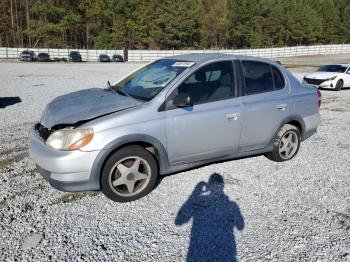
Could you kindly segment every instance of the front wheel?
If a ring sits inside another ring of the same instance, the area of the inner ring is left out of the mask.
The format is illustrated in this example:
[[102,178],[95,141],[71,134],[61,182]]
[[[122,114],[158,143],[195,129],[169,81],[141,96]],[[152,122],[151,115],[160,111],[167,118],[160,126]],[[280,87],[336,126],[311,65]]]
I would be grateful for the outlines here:
[[158,175],[158,166],[155,158],[149,151],[138,145],[130,145],[132,146],[127,146],[115,152],[109,157],[104,166],[101,177],[101,189],[104,195],[116,202],[127,202],[136,200],[146,195],[154,188]]
[[290,160],[297,154],[300,146],[301,141],[300,130],[294,126],[289,124],[285,124],[279,131],[276,136],[273,145],[273,151],[265,154],[266,157],[273,161],[277,162],[281,162],[285,161]]
[[336,85],[335,90],[340,91],[342,90],[344,83],[342,79],[341,79],[337,81]]

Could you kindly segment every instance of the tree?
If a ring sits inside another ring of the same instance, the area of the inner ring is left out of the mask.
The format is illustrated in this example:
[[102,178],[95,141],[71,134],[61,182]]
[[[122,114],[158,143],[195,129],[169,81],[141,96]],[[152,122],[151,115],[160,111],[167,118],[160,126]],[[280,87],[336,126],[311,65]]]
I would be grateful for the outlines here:
[[40,47],[99,48],[125,48],[132,49],[143,48],[152,49],[205,48],[233,48],[275,46],[319,43],[341,43],[350,41],[350,0],[293,0],[289,1],[281,0],[77,0],[73,1],[65,0],[0,0],[0,46],[29,47],[33,46]]

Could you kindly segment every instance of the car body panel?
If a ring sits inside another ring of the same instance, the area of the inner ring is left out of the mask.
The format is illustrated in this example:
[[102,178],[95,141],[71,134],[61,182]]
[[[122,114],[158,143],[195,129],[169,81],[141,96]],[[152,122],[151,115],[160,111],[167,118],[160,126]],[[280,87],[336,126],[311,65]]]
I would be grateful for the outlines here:
[[[40,123],[48,129],[65,124],[94,129],[94,136],[91,142],[77,151],[63,152],[48,147],[34,128],[30,135],[30,148],[31,156],[37,164],[39,172],[56,188],[67,191],[100,190],[99,179],[105,160],[117,149],[130,144],[141,144],[153,150],[158,161],[160,174],[168,174],[212,162],[268,152],[272,150],[273,139],[282,125],[292,121],[298,123],[303,140],[315,133],[320,120],[317,92],[316,88],[304,86],[287,70],[275,62],[265,59],[217,54],[194,54],[169,57],[179,61],[189,61],[194,63],[172,81],[150,101],[141,101],[127,96],[123,96],[111,90],[93,89],[79,91],[56,98],[46,108]],[[284,74],[286,85],[285,89],[254,95],[244,95],[241,85],[237,85],[238,97],[181,108],[167,108],[166,102],[171,93],[191,74],[207,64],[220,61],[235,61],[246,59],[273,64]],[[226,117],[233,113],[239,113],[235,120]],[[278,109],[279,105],[286,105],[284,109]],[[65,174],[73,174],[69,179]],[[86,166],[80,167],[87,162]]]
[[282,121],[285,118],[290,114],[290,102],[289,87],[286,87],[282,90],[274,91],[266,93],[246,96],[242,98],[243,109],[242,116],[243,121],[242,126],[241,137],[239,149],[241,152],[260,149],[266,147],[270,141],[270,139],[274,134],[275,130],[279,128]]
[[[237,152],[238,148],[241,129],[241,102],[239,97],[230,99],[214,102],[197,105],[187,108],[180,108],[166,111],[166,125],[167,147],[170,163],[175,165],[183,163],[195,162],[204,159],[214,158],[213,157],[227,154],[227,152],[233,153]],[[229,114],[237,114],[237,118],[228,119]]]
[[48,128],[51,128],[56,125],[61,124],[74,124],[80,121],[92,119],[99,116],[137,106],[140,102],[129,97],[120,95],[110,89],[93,88],[82,90],[60,96],[51,101],[47,106],[41,119],[41,124]]
[[39,53],[37,56],[37,61],[40,62],[48,62],[50,61],[50,57],[49,54],[45,53]]

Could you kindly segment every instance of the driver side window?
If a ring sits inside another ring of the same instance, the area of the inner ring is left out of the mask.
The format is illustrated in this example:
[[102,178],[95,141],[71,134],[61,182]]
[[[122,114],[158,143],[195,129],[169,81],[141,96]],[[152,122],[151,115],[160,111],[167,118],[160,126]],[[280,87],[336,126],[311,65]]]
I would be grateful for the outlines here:
[[175,91],[174,95],[182,93],[189,95],[194,106],[195,105],[217,101],[223,100],[235,97],[234,79],[233,70],[233,61],[223,61],[204,66],[188,77]]

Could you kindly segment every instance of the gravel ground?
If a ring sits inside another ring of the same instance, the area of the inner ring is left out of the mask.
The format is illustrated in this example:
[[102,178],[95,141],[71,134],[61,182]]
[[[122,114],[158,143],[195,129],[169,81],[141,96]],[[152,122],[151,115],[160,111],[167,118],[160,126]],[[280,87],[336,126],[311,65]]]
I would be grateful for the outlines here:
[[[350,261],[350,166],[348,160],[350,153],[350,89],[339,92],[323,91],[322,120],[318,133],[302,144],[299,154],[291,162],[275,163],[261,156],[215,164],[165,177],[149,195],[137,201],[123,204],[111,202],[99,192],[77,193],[64,193],[51,188],[35,170],[33,162],[29,159],[27,149],[27,133],[30,126],[38,120],[46,104],[56,96],[83,88],[104,86],[107,80],[113,81],[139,66],[138,64],[50,64],[0,63],[0,97],[13,97],[13,104],[1,109],[0,136],[0,179],[1,183],[0,202],[0,260],[41,260],[70,260],[181,261],[192,259],[202,262],[208,253],[215,254],[218,261],[233,261],[235,256],[240,261]],[[210,194],[200,192],[207,184],[217,189]],[[219,187],[220,178],[214,172],[224,177],[224,190]],[[299,67],[295,74],[300,78],[304,72]]]

